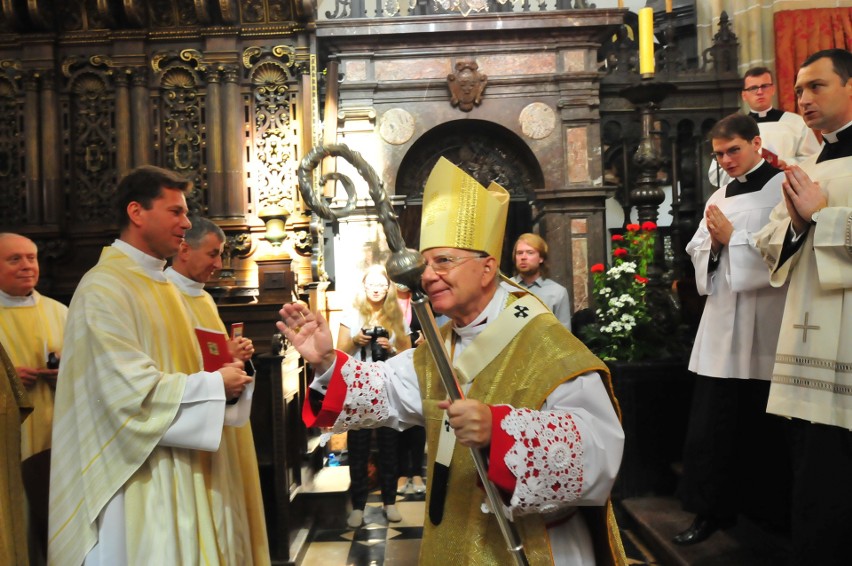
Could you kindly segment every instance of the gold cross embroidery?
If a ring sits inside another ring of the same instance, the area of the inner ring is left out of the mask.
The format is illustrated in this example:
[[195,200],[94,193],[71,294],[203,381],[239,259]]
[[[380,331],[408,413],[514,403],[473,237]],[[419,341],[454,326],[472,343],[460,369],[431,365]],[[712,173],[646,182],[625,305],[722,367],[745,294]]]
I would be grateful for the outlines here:
[[808,322],[809,316],[809,312],[806,312],[804,318],[803,324],[794,324],[793,326],[794,328],[803,330],[803,343],[807,343],[807,332],[811,329],[816,330],[820,329],[820,326],[814,325],[809,325]]

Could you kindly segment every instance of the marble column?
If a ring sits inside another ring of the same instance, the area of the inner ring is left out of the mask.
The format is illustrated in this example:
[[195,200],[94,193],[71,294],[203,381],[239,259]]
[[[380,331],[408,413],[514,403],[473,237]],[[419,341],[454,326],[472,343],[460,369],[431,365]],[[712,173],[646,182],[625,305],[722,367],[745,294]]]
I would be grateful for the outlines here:
[[225,195],[225,205],[224,216],[230,218],[243,219],[245,215],[244,194],[243,157],[246,141],[243,105],[238,80],[238,65],[224,65],[223,70],[222,103],[223,119],[223,171]]
[[220,68],[216,66],[210,66],[205,76],[207,84],[206,100],[207,108],[206,118],[207,140],[207,147],[208,213],[211,218],[221,218],[227,216],[227,203],[225,191],[223,163],[222,107],[220,77]]
[[131,106],[130,93],[128,88],[129,80],[128,70],[117,68],[114,74],[115,98],[116,165],[118,179],[122,177],[131,169],[132,156],[131,152],[132,138],[136,136],[131,124]]

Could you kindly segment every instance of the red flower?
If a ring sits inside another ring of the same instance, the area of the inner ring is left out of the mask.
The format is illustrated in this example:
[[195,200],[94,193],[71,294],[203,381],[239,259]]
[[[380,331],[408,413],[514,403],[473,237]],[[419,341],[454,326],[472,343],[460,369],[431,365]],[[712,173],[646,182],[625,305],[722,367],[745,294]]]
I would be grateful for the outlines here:
[[623,241],[624,239],[625,238],[621,235],[619,234],[615,234],[611,236],[612,241]]
[[626,228],[627,231],[635,232],[640,230],[640,226],[638,224],[634,224],[630,223],[632,224],[627,224],[625,228]]
[[637,274],[638,275],[634,275],[635,280],[641,284],[643,284],[643,285],[648,283],[648,279],[647,278]]
[[598,263],[591,266],[590,271],[593,273],[602,273],[605,271],[605,267],[603,263]]
[[622,257],[626,257],[628,254],[628,250],[624,248],[618,247],[620,248],[616,248],[613,252],[614,257],[620,258]]
[[657,229],[657,225],[655,223],[650,221],[645,221],[647,222],[642,223],[641,228],[642,230],[649,231],[654,231]]

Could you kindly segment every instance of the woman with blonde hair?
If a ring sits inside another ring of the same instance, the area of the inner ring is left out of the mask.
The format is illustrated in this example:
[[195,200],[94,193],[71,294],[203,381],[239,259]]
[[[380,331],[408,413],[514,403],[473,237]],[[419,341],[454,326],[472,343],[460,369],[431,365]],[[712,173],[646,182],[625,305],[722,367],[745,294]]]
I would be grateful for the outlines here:
[[[345,314],[338,333],[337,347],[357,359],[365,361],[382,361],[412,346],[397,298],[396,290],[382,265],[372,265],[366,270],[352,309]],[[349,527],[356,528],[362,526],[369,488],[368,467],[372,429],[348,431],[347,437],[350,477],[350,493],[353,509],[346,521]],[[398,431],[383,427],[376,430],[377,434],[379,465],[379,479],[385,516],[389,522],[400,522],[402,517],[395,505],[398,467],[397,443],[399,435]]]

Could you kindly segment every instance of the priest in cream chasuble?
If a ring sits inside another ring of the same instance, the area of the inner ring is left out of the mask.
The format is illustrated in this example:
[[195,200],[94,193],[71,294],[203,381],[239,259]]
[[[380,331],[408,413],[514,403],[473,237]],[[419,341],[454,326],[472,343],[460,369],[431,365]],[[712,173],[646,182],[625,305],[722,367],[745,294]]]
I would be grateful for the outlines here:
[[49,563],[54,565],[247,564],[230,559],[229,536],[217,521],[219,502],[210,487],[219,484],[216,468],[210,466],[210,453],[218,450],[225,423],[225,400],[239,395],[250,380],[239,367],[225,366],[214,372],[198,371],[202,360],[190,317],[178,289],[164,277],[165,258],[175,254],[189,225],[184,191],[191,185],[177,175],[157,167],[145,166],[133,170],[119,184],[116,198],[121,237],[103,251],[99,263],[82,278],[69,308],[66,342],[57,387],[50,497]]
[[773,211],[770,222],[756,239],[772,272],[771,283],[777,287],[789,281],[767,411],[792,418],[793,444],[792,563],[843,564],[849,561],[846,544],[852,534],[852,402],[852,53],[841,48],[816,52],[803,62],[795,81],[799,107],[808,126],[821,130],[825,144],[818,156],[786,171],[785,201]]

